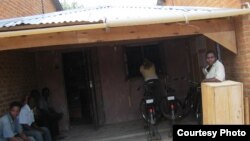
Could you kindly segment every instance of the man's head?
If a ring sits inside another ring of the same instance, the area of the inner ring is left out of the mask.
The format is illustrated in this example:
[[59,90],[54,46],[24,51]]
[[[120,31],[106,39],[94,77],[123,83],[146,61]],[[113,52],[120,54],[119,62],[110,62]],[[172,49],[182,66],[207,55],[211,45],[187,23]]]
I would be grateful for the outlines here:
[[211,66],[212,65],[216,62],[217,58],[217,56],[215,52],[213,51],[208,51],[206,54],[206,60],[207,64]]
[[32,110],[34,108],[37,106],[37,102],[35,97],[31,96],[29,96],[28,100],[28,104]]
[[154,64],[150,61],[148,59],[144,59],[143,66],[146,70],[147,69],[151,68]]
[[29,100],[30,94],[26,94],[26,96],[25,94],[22,100],[23,104],[27,104]]
[[37,98],[36,100],[37,96],[37,93],[30,93],[32,94],[28,94],[24,96],[23,101],[24,104],[28,104],[31,109],[35,108],[37,105]]
[[50,92],[49,88],[46,87],[42,89],[42,96],[46,98],[46,99],[50,96]]
[[12,102],[9,106],[9,112],[11,116],[11,117],[15,119],[19,114],[20,113],[21,105],[19,102]]
[[37,89],[33,89],[30,94],[31,97],[33,97],[38,100],[40,97],[41,96],[39,91]]

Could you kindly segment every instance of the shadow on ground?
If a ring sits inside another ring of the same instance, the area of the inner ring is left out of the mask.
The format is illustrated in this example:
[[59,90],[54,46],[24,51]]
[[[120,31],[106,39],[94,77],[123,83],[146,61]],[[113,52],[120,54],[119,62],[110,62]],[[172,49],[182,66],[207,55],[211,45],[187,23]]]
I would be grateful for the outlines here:
[[[101,127],[95,130],[92,126],[88,125],[76,125],[72,126],[70,130],[64,133],[67,137],[63,140],[60,141],[147,141],[146,130],[145,132],[144,125],[145,125],[143,120],[138,120],[136,121],[131,121],[122,123],[107,125]],[[162,122],[158,125],[158,129],[161,135],[162,139],[161,141],[173,141],[171,140],[173,139],[168,137],[168,133],[170,129],[169,121],[165,120],[166,121],[160,121]],[[197,122],[192,117],[188,117],[177,123],[178,124],[197,124]]]

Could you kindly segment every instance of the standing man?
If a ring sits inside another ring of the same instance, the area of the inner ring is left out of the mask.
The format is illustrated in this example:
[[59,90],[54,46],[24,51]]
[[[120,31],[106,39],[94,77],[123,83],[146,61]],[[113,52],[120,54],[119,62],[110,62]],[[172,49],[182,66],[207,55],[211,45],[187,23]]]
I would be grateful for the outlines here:
[[33,141],[33,139],[29,138],[24,134],[21,126],[19,123],[18,118],[17,118],[20,112],[21,106],[22,105],[18,102],[12,102],[9,107],[9,112],[2,117],[0,119],[0,140],[3,141]]
[[217,58],[217,57],[216,53],[212,51],[208,51],[206,54],[206,61],[208,65],[204,68],[203,67],[203,72],[205,76],[205,80],[204,78],[203,82],[220,82],[225,81],[225,70],[224,66]]
[[152,83],[151,84],[149,89],[153,92],[152,93],[155,100],[157,110],[160,111],[160,101],[164,93],[164,90],[162,85],[156,73],[156,69],[154,63],[148,60],[149,59],[144,59],[144,61],[143,63],[140,67],[140,71],[143,77],[146,84]]
[[158,76],[157,76],[155,67],[154,63],[148,60],[149,59],[144,59],[144,61],[142,65],[140,67],[140,71],[143,77],[144,77],[144,81],[146,82],[150,80],[158,80]]
[[23,127],[25,135],[26,134],[35,138],[36,140],[37,141],[52,141],[51,137],[50,132],[47,127],[40,127],[36,125],[34,115],[33,109],[34,111],[36,108],[36,103],[35,98],[28,95],[24,98],[24,105],[21,109],[21,111],[19,117],[19,122]]

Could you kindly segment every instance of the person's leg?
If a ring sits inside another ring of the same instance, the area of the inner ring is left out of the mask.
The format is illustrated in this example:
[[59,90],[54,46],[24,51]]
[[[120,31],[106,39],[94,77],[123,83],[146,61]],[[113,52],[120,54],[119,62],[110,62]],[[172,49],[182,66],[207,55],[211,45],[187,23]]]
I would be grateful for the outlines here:
[[18,139],[17,137],[18,141],[24,141],[22,138],[18,137]]
[[55,135],[58,136],[59,134],[59,120],[55,121],[54,125],[55,131]]
[[35,137],[28,137],[29,139],[29,141],[37,141],[33,138]]
[[51,135],[49,129],[46,127],[41,127],[44,132],[44,136],[43,134],[44,138],[44,141],[52,141]]
[[59,135],[59,121],[62,119],[63,115],[62,113],[58,113],[54,111],[52,114],[53,127],[54,135],[57,136]]
[[0,137],[0,141],[6,141],[8,140]]
[[32,137],[37,141],[44,141],[43,138],[42,133],[38,131],[34,130],[30,130],[28,131],[24,131],[24,132],[27,136],[31,136]]
[[50,122],[50,126],[49,127],[45,126],[46,127],[50,130],[51,135],[53,139],[56,139],[57,134],[56,133],[56,129],[57,131],[55,124],[56,126],[56,121],[51,119],[49,122]]

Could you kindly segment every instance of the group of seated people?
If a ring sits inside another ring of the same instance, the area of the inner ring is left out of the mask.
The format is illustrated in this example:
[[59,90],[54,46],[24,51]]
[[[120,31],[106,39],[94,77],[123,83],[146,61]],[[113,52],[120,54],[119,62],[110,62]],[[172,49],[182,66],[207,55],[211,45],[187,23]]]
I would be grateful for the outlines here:
[[61,113],[57,113],[56,111],[49,107],[48,100],[50,93],[49,88],[42,88],[42,94],[37,90],[32,90],[30,94],[25,95],[22,102],[12,102],[9,107],[9,111],[4,115],[0,119],[0,141],[51,141],[58,137],[59,133],[59,128],[58,123],[62,118],[63,115]]

